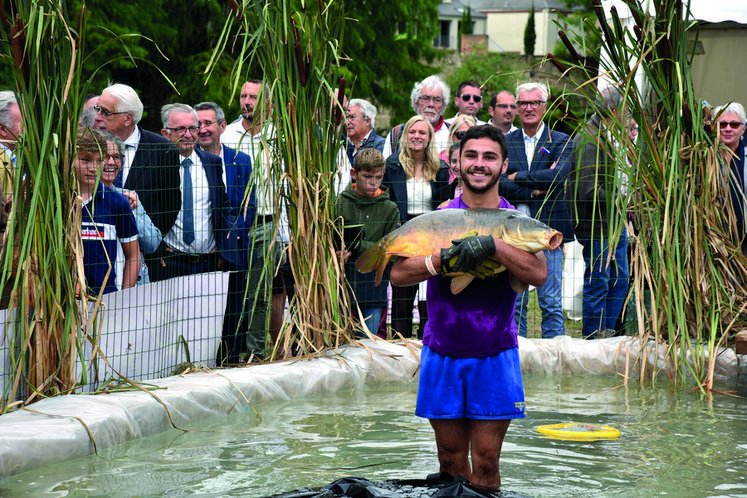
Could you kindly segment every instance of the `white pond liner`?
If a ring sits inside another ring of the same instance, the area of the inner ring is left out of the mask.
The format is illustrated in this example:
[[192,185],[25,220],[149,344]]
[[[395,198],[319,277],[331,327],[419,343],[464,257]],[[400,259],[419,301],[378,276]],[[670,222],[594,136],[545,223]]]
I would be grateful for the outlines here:
[[[201,371],[151,381],[147,384],[162,387],[158,390],[119,392],[95,395],[72,395],[45,399],[25,408],[0,416],[0,479],[50,463],[84,456],[106,447],[190,424],[201,419],[226,415],[232,411],[262,402],[355,388],[367,383],[414,382],[418,376],[420,343],[412,341],[407,344],[365,340],[361,342],[367,347],[343,347],[336,355],[331,352],[321,357],[213,371]],[[523,373],[601,374],[637,377],[641,367],[634,362],[638,356],[638,338],[622,337],[590,341],[561,336],[549,340],[520,338],[519,347]],[[733,350],[725,350],[718,355],[715,376],[718,382],[733,386],[744,382],[745,374],[739,375],[739,359]],[[660,370],[659,375],[667,376],[664,350],[647,347],[649,366],[656,364]],[[741,357],[743,370],[747,360]]]

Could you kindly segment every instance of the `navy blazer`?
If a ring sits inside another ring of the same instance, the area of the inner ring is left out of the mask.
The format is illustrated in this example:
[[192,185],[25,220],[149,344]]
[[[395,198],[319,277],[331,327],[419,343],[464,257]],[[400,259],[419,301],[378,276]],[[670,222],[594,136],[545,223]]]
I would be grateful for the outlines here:
[[[552,130],[546,125],[538,138],[530,170],[528,163],[524,142],[522,129],[520,128],[506,135],[509,161],[507,171],[500,179],[499,193],[514,205],[527,204],[532,217],[563,233],[564,241],[570,241],[574,239],[573,229],[564,199],[564,182],[571,168],[571,156],[573,148],[571,137],[564,133]],[[546,191],[546,194],[535,197],[531,196],[533,190]],[[517,172],[516,178],[512,181],[508,179],[508,175]],[[555,162],[555,167],[550,169]]]
[[[378,135],[373,127],[370,133],[357,149],[359,151],[365,148],[373,148],[383,153],[385,142],[385,138]],[[345,138],[346,144],[346,151],[351,167],[354,167],[354,160],[357,153],[355,150],[355,146],[347,137]]]
[[181,209],[180,178],[179,168],[181,162],[178,150],[167,138],[140,128],[141,137],[126,180],[123,186],[125,190],[132,190],[136,191],[145,211],[150,217],[156,227],[164,234],[170,231]]
[[[404,170],[399,161],[399,152],[389,156],[386,161],[386,167],[384,176],[381,184],[386,187],[391,200],[395,202],[400,212],[401,222],[405,224],[408,220],[407,203],[408,205],[406,182],[407,178]],[[432,197],[432,210],[437,209],[440,204],[449,199],[450,191],[448,167],[444,168],[442,165],[437,172],[434,180],[430,182]]]
[[[222,159],[220,157],[196,147],[195,151],[200,159],[208,181],[213,227],[213,231],[217,248],[222,257],[240,269],[248,269],[248,261],[246,249],[246,241],[247,233],[253,223],[255,212],[255,207],[252,203],[248,208],[246,217],[237,217],[237,212],[231,204],[222,179],[223,173]],[[181,187],[179,191],[181,196]]]
[[[235,209],[240,210],[243,202],[247,186],[250,182],[252,169],[251,159],[248,154],[238,151],[223,144],[222,149],[223,162],[226,174],[226,191],[232,205]],[[251,191],[250,198],[250,204],[254,206],[254,190]]]

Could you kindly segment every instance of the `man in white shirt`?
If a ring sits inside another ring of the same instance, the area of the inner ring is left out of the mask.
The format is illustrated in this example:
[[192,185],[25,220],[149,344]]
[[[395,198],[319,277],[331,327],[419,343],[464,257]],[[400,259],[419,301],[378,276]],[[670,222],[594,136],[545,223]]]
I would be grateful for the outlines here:
[[264,341],[268,328],[274,340],[277,335],[282,321],[287,292],[293,287],[289,268],[285,264],[277,274],[268,275],[268,271],[274,271],[281,259],[283,246],[289,242],[288,224],[279,188],[274,179],[281,178],[283,165],[275,157],[274,151],[275,133],[274,125],[267,120],[270,107],[269,87],[260,80],[249,80],[242,87],[239,99],[242,117],[240,121],[229,124],[219,138],[221,143],[248,154],[253,164],[250,183],[254,191],[256,206],[256,217],[254,226],[249,235],[249,287],[253,292],[259,288],[249,327],[249,341],[255,340],[256,346],[251,348],[249,360],[264,358]]
[[247,267],[245,245],[246,225],[237,222],[236,215],[231,205],[223,183],[222,162],[220,157],[197,148],[198,118],[193,108],[184,104],[169,104],[162,107],[161,113],[163,124],[162,135],[177,146],[181,160],[179,190],[182,201],[181,207],[173,227],[164,236],[165,251],[160,265],[167,278],[228,269],[223,260],[227,260],[237,268]]
[[2,91],[0,94],[0,146],[2,149],[2,155],[0,155],[0,187],[2,187],[2,194],[10,196],[13,191],[13,187],[15,164],[15,151],[17,144],[18,137],[21,133],[22,125],[22,118],[19,105],[18,105],[15,94],[11,91]]
[[[158,134],[142,129],[139,125],[143,112],[143,105],[134,89],[124,84],[114,84],[104,89],[95,105],[94,128],[105,131],[119,138],[125,144],[125,155],[122,161],[122,168],[113,185],[129,191],[136,191],[143,206],[157,228],[164,234],[170,230],[179,211],[181,202],[178,191],[179,181],[179,153],[168,140]],[[147,260],[150,272],[153,278],[152,265]]]
[[[574,239],[573,229],[564,199],[564,184],[571,167],[572,141],[567,134],[550,129],[543,121],[549,95],[546,85],[534,82],[518,85],[516,92],[516,103],[522,127],[506,136],[509,165],[499,184],[499,193],[520,210],[563,233],[565,243]],[[544,286],[537,288],[537,296],[542,315],[542,338],[550,338],[564,334],[564,316],[562,306],[562,285],[563,245],[551,251],[544,251],[547,260],[548,276]],[[527,313],[529,290],[517,295],[516,306],[516,320],[520,335],[527,337]]]

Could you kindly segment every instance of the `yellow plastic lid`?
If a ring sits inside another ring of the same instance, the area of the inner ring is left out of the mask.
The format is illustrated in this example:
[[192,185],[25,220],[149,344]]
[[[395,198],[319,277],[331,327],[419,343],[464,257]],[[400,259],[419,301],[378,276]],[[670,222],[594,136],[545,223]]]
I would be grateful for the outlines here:
[[580,423],[561,423],[559,424],[545,425],[537,427],[537,431],[550,438],[556,439],[580,441],[586,441],[608,439],[613,439],[619,437],[621,432],[613,427],[601,425],[599,426]]

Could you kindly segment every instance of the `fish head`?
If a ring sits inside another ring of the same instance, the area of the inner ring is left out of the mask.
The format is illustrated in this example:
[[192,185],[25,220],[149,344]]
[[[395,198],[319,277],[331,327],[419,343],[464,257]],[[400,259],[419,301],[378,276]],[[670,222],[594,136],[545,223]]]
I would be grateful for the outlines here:
[[540,221],[518,212],[517,213],[508,215],[504,223],[501,237],[504,241],[513,246],[534,253],[544,250],[554,250],[562,244],[563,237],[562,233],[549,227]]

